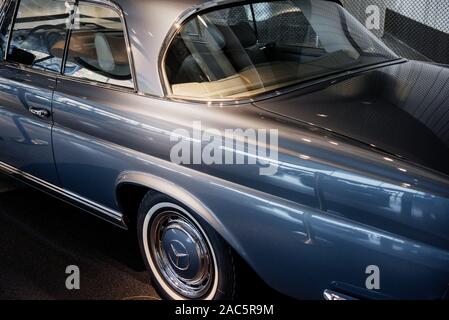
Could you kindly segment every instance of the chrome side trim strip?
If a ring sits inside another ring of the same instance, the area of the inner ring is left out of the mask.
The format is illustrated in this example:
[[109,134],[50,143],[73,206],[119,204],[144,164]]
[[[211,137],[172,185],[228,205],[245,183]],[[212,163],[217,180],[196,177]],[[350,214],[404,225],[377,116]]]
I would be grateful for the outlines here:
[[[89,208],[95,212],[89,212],[101,218],[119,225],[126,228],[123,215],[119,212],[113,210],[95,202],[85,198],[79,195],[54,185],[34,176],[12,166],[0,161],[0,170],[12,176],[17,176],[25,180],[36,184],[44,188],[49,191],[53,192],[60,195],[65,198],[80,204]],[[100,214],[95,214],[98,212]]]

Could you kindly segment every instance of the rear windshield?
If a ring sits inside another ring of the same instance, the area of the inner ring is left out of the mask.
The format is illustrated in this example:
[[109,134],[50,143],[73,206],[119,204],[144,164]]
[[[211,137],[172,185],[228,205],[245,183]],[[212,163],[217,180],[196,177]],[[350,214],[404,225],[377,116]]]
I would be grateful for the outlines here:
[[318,0],[297,0],[295,1],[271,1],[252,3],[241,3],[235,6],[223,8],[194,16],[179,29],[167,52],[165,59],[165,76],[173,96],[200,99],[235,99],[246,98],[273,91],[311,79],[399,58],[339,5],[331,2]]

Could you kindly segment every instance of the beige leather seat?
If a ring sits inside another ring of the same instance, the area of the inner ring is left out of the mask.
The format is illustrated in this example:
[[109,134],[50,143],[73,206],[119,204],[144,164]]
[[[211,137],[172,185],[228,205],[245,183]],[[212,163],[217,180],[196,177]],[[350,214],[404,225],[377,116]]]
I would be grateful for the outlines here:
[[[104,71],[109,72],[119,69],[119,74],[123,74],[121,70],[129,70],[129,63],[125,40],[122,33],[96,33],[89,31],[74,31],[70,40],[68,57],[71,58],[77,57]],[[53,56],[62,58],[65,45],[65,40],[60,40],[54,44],[50,51]]]

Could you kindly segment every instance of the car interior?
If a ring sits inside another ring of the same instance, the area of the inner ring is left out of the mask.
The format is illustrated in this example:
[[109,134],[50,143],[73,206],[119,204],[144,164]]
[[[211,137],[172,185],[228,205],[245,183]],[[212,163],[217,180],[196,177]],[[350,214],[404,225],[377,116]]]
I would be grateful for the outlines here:
[[[238,97],[243,87],[253,95],[258,88],[262,91],[273,90],[320,73],[327,73],[333,70],[337,71],[343,66],[350,66],[356,57],[352,57],[343,51],[330,55],[320,48],[301,48],[286,45],[278,47],[275,43],[259,44],[249,24],[244,22],[229,28],[223,27],[210,28],[203,39],[187,40],[181,36],[176,40],[175,49],[170,52],[169,59],[181,59],[179,70],[175,73],[168,69],[169,78],[175,95],[187,96],[206,97],[212,92],[217,96],[227,96]],[[185,57],[175,57],[183,52]],[[196,53],[190,54],[189,46]],[[173,66],[172,60],[166,64]]]
[[[103,12],[103,16],[89,16],[96,12],[85,7],[81,9],[85,11],[81,17],[79,12],[76,24],[71,31],[67,61],[63,74],[83,78],[87,76],[90,80],[119,84],[123,83],[132,85],[132,78],[125,38],[120,18],[113,16],[114,12]],[[54,14],[36,17],[32,16],[18,17],[15,23],[8,57],[9,61],[27,65],[37,69],[56,72],[60,72],[66,43],[68,13],[60,12],[54,12]]]
[[[97,29],[92,31],[87,30],[75,31],[72,33],[68,55],[74,59],[79,65],[85,68],[108,77],[121,80],[126,79],[131,79],[131,75],[126,48],[123,32],[111,31],[105,30],[101,31]],[[58,27],[52,26],[39,26],[38,29],[26,30],[22,30],[14,34],[15,40],[14,42],[18,42],[26,35],[27,40],[26,44],[22,42],[23,47],[12,47],[9,57],[10,61],[49,70],[58,71],[61,66],[44,63],[56,58],[61,60],[63,56],[66,39],[66,33],[61,31]],[[27,51],[22,48],[33,47],[33,50]],[[35,44],[40,44],[38,49]],[[43,55],[40,59],[37,55]]]
[[188,22],[175,37],[167,53],[165,66],[167,81],[171,84],[172,95],[201,98],[240,98],[281,88],[315,76],[329,74],[353,67],[359,63],[361,59],[368,64],[378,61],[379,56],[366,54],[360,49],[347,44],[334,45],[328,49],[301,10],[289,7],[285,7],[278,13],[260,21],[252,20],[238,15],[238,10],[242,11],[242,6],[230,9],[225,17],[223,12],[209,13],[195,17]]

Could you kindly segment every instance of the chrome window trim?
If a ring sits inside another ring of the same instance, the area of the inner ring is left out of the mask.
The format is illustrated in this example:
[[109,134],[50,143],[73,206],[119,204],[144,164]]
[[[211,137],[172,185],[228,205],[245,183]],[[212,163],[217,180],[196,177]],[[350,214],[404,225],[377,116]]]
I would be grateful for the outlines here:
[[[16,21],[19,5],[20,7],[21,0],[12,0],[8,0],[9,5],[14,1],[16,1],[16,5],[14,11],[7,40],[7,44],[3,59],[0,63],[3,66],[12,68],[23,71],[30,72],[45,76],[49,76],[54,78],[58,76],[60,72],[39,69],[19,63],[8,61],[7,58],[9,52],[13,30]],[[66,0],[66,2],[75,3],[73,2],[77,0]]]
[[171,95],[172,91],[167,76],[165,66],[168,50],[176,35],[179,30],[189,19],[195,15],[212,10],[217,10],[240,3],[253,3],[262,2],[266,0],[251,0],[247,1],[237,0],[215,0],[217,1],[206,2],[192,7],[183,12],[173,24],[168,33],[163,43],[159,54],[158,63],[158,70],[162,88],[164,99],[176,102],[215,105],[233,105],[248,104],[280,96],[291,92],[309,87],[318,84],[330,81],[335,80],[381,67],[407,62],[407,59],[400,57],[396,59],[365,66],[359,67],[353,70],[343,71],[338,74],[318,77],[314,79],[306,80],[290,86],[272,91],[254,95],[254,96],[239,99],[227,98],[220,99],[214,98],[200,98]]
[[79,195],[45,181],[21,170],[6,163],[0,161],[0,171],[1,171],[13,177],[19,177],[21,180],[28,181],[37,185],[44,189],[55,193],[61,196],[62,200],[67,199],[93,210],[88,212],[102,219],[115,224],[123,228],[127,228],[123,214]]
[[11,68],[19,70],[33,73],[38,74],[44,76],[48,76],[54,78],[58,77],[58,73],[44,70],[36,69],[30,67],[19,63],[15,63],[7,61],[2,61],[1,63],[0,61],[0,65]]
[[[4,60],[3,61],[6,66],[12,66],[22,70],[36,70],[41,72],[42,74],[55,76],[59,74],[63,65],[61,62],[61,67],[59,72],[55,71],[43,70],[37,69],[27,65],[15,62],[11,62],[7,60],[8,55],[11,44],[11,40],[15,25],[19,8],[22,0],[11,0],[9,2],[16,1],[16,6],[14,11],[13,18],[11,23],[8,37],[7,42],[7,46],[5,52]],[[79,0],[53,0],[56,1],[62,1],[71,3],[75,4],[75,1]],[[68,30],[66,36],[66,38],[68,34]],[[65,56],[65,49],[64,54]]]
[[336,75],[331,75],[319,78],[307,80],[291,86],[270,92],[258,94],[251,98],[233,99],[206,99],[177,96],[164,96],[164,99],[177,102],[184,103],[205,104],[213,106],[231,106],[247,104],[251,104],[260,101],[266,100],[287,94],[298,90],[302,90],[313,86],[328,82],[341,81],[346,77],[355,75],[379,68],[400,64],[407,62],[409,61],[404,58],[398,58],[398,59],[359,68],[350,71],[342,72]]
[[91,86],[105,89],[112,90],[125,93],[135,93],[134,89],[130,87],[126,87],[120,86],[104,83],[92,81],[86,79],[76,78],[68,76],[62,75],[49,71],[31,68],[31,67],[21,64],[13,63],[6,61],[1,61],[0,66],[11,68],[22,71],[27,72],[33,73],[38,75],[45,76],[53,78],[57,80],[65,80],[82,84],[90,85]]
[[[171,93],[170,85],[168,85],[168,81],[165,69],[165,63],[166,57],[169,47],[177,33],[184,23],[194,15],[211,9],[225,7],[228,5],[245,2],[241,0],[214,0],[216,1],[205,2],[201,3],[190,8],[184,11],[176,20],[173,24],[163,42],[159,54],[158,61],[158,65],[159,79],[162,85],[162,89],[164,97],[171,99],[172,98],[179,98],[174,96],[169,96],[170,91]],[[198,102],[201,100],[185,100],[184,101]],[[259,2],[264,0],[256,0],[254,1],[244,1],[247,2]]]
[[[68,52],[69,38],[71,34],[72,26],[67,30],[67,39],[60,71],[58,72],[37,69],[23,64],[11,62],[7,60],[7,57],[11,43],[11,38],[17,15],[18,10],[21,0],[17,0],[13,18],[9,32],[4,60],[0,62],[1,65],[46,76],[54,77],[57,79],[61,79],[86,84],[91,86],[114,90],[128,93],[132,92],[137,93],[139,92],[133,56],[128,32],[128,28],[125,17],[122,10],[119,5],[109,0],[67,0],[67,2],[71,3],[76,7],[80,2],[85,3],[90,3],[94,5],[101,6],[114,10],[119,16],[123,27],[127,53],[132,77],[133,87],[129,87],[111,84],[65,75],[63,73]],[[8,0],[9,4],[11,4],[13,0]]]
[[4,0],[0,5],[0,25],[2,24],[4,16],[5,16],[6,10],[4,10],[4,6],[5,8],[6,4],[9,4],[10,0]]
[[136,89],[135,88],[117,85],[100,82],[95,81],[82,78],[78,78],[71,76],[58,74],[57,77],[58,80],[62,80],[74,82],[104,89],[106,89],[127,93],[137,93]]
[[111,89],[112,88],[120,88],[119,91],[131,91],[135,93],[139,92],[135,68],[134,60],[132,52],[131,43],[129,37],[128,26],[122,9],[119,5],[112,1],[108,0],[76,0],[75,7],[78,8],[79,4],[85,4],[99,6],[106,8],[112,9],[117,13],[120,18],[123,29],[128,59],[130,65],[130,69],[132,78],[132,82],[133,86],[129,87],[101,82],[87,79],[70,76],[64,74],[66,60],[67,58],[70,41],[70,38],[72,30],[72,20],[71,25],[68,31],[68,37],[66,46],[64,52],[64,63],[61,70],[60,75],[61,78],[69,80],[79,80],[76,82],[80,82],[94,86],[98,86]]
[[31,68],[31,67],[21,64],[13,63],[5,61],[0,62],[0,66],[8,67],[11,68],[44,76],[51,77],[57,80],[63,80],[89,85],[93,87],[97,87],[99,88],[112,90],[125,93],[136,93],[134,88],[121,86],[99,82],[89,80],[85,79],[72,77],[49,71]]
[[[15,6],[12,19],[10,26],[10,29],[8,34],[7,41],[4,54],[3,61],[6,63],[9,50],[11,43],[11,39],[16,18],[18,10],[19,4],[20,4],[20,0],[14,0],[15,2]],[[9,8],[9,7],[12,3],[13,0],[12,0],[9,1],[8,10]]]
[[76,12],[77,0],[67,0],[68,3],[72,5],[72,8],[74,11],[70,13],[69,17],[70,21],[69,20],[70,25],[66,32],[66,36],[62,59],[59,74],[62,75],[64,71],[67,58],[68,47],[71,34],[72,26],[73,23],[72,14]]

